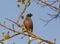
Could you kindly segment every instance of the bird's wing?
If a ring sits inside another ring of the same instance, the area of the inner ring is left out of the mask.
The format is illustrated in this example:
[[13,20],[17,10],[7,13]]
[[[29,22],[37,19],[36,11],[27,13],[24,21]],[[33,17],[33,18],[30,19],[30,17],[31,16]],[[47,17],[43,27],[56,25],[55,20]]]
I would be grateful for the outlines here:
[[24,24],[26,28],[27,29],[31,29],[32,32],[33,30],[33,23],[31,18],[28,18],[24,20]]

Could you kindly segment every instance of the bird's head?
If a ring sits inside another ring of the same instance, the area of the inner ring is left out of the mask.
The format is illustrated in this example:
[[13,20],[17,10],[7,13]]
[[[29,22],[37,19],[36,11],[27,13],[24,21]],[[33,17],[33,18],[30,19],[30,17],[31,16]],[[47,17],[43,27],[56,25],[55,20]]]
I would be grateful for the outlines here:
[[30,13],[25,16],[27,17],[32,17],[34,15]]

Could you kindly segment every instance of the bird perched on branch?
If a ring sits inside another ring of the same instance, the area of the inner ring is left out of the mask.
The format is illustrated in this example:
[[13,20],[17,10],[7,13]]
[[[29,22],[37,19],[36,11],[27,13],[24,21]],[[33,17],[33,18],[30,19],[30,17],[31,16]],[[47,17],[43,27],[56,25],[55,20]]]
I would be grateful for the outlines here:
[[[33,32],[33,23],[31,17],[34,15],[30,13],[26,15],[26,18],[25,18],[23,23],[25,27],[28,32],[29,36],[31,33],[29,32]],[[32,39],[32,37],[29,37],[29,39],[28,44],[29,44]]]
[[23,23],[24,25],[27,30],[28,31],[33,32],[33,23],[31,17],[34,15],[30,13],[26,15],[26,18],[25,18]]

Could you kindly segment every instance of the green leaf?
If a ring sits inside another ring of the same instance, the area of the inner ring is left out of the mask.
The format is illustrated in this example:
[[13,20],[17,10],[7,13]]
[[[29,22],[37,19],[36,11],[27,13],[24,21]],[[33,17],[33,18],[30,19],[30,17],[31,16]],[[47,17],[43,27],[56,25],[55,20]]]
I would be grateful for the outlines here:
[[9,39],[10,35],[9,36],[9,32],[8,32],[3,39],[5,40]]
[[24,19],[24,16],[21,16],[22,19]]
[[12,29],[14,29],[14,24],[12,24]]
[[22,36],[21,39],[22,39],[26,36]]
[[17,7],[20,8],[20,5],[18,3]]

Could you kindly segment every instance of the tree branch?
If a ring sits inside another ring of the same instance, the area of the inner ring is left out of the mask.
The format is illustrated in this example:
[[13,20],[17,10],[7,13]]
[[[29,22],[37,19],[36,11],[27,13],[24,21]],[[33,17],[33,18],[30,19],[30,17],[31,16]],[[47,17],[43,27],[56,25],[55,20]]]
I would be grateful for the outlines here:
[[58,8],[52,5],[45,1],[40,0],[41,2],[57,10],[60,10],[60,8]]
[[[33,33],[31,31],[31,35],[26,34],[22,32],[19,32],[8,27],[0,23],[0,25],[8,30],[15,32],[19,34],[26,35],[24,36],[29,36],[33,38],[38,39],[50,44],[56,44],[48,40],[46,40],[42,38],[41,38]],[[13,35],[13,37],[14,37],[14,36]],[[10,38],[11,38],[11,37],[10,36]]]
[[[27,8],[27,6],[25,3],[25,7],[21,13],[18,17],[17,22],[18,23],[21,17],[24,13]],[[30,4],[30,0],[28,0],[27,4],[28,4],[29,7]]]

